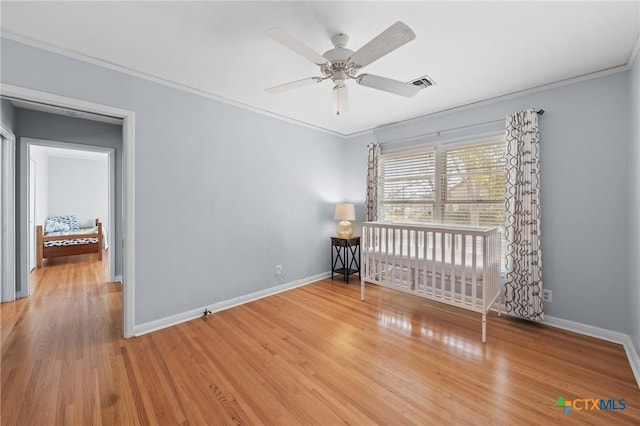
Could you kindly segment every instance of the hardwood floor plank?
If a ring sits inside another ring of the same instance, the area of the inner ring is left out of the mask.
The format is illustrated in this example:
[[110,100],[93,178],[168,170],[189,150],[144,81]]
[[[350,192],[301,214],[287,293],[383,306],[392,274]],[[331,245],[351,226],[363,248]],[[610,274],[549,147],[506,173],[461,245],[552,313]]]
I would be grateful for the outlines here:
[[[32,297],[0,305],[2,343],[0,413],[1,425],[119,425],[216,424],[255,425],[474,424],[640,424],[640,393],[622,346],[542,325],[489,315],[487,344],[481,344],[478,314],[369,285],[366,302],[359,301],[359,285],[324,280],[140,337],[122,340],[120,284],[105,281],[106,264],[89,255],[51,261],[34,273]],[[567,400],[625,398],[626,410],[581,410],[579,404],[564,415],[562,407],[554,407],[560,395]]]
[[216,356],[219,352],[220,346],[216,344],[211,344],[212,340],[202,338],[202,336],[208,336],[208,324],[209,318],[202,321],[192,321],[183,325],[187,330],[195,332],[195,334],[188,333],[190,341],[194,342],[194,348],[200,350],[204,356],[202,363],[198,364],[200,368],[199,375],[201,386],[205,386],[211,389],[215,394],[222,393],[226,395],[228,399],[235,401],[238,407],[238,411],[246,416],[248,420],[246,424],[254,424],[259,425],[265,423],[267,418],[267,411],[263,411],[259,405],[255,405],[249,404],[248,392],[244,391],[242,383],[236,381],[233,375],[227,376],[224,371],[225,365],[216,362]]
[[[135,367],[134,362],[129,355],[127,348],[125,347],[122,351],[123,362],[125,366],[130,385],[131,394],[133,398],[133,402],[136,408],[136,416],[128,420],[132,423],[135,422],[142,425],[148,425],[157,424],[154,416],[153,418],[149,417],[147,407],[151,407],[151,403],[148,395],[146,391],[139,386],[141,382],[139,372]],[[122,400],[122,395],[120,395],[120,400]]]
[[207,368],[202,366],[207,361],[201,349],[183,334],[183,326],[179,332],[179,339],[171,339],[157,338],[158,350],[172,367],[171,374],[176,383],[176,393],[181,401],[188,420],[194,424],[221,424],[233,422],[237,424],[249,424],[248,418],[237,405],[236,401],[219,387],[206,380],[211,376]]

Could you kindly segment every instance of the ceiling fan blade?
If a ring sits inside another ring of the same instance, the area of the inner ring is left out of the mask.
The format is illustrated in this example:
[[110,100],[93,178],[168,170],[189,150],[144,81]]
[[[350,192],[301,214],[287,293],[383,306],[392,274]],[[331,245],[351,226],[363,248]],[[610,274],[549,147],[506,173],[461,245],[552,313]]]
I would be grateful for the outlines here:
[[329,61],[310,47],[295,38],[285,31],[279,28],[272,28],[264,31],[265,35],[289,48],[313,62],[318,65],[328,64],[331,61]]
[[323,78],[319,77],[310,77],[307,78],[291,82],[265,89],[266,92],[273,94],[279,93],[288,90],[312,84],[313,83],[319,83],[323,81]]
[[415,34],[407,25],[399,21],[392,25],[362,47],[351,56],[350,61],[358,68],[362,68],[403,45],[416,38]]
[[411,84],[388,78],[375,75],[363,74],[356,78],[357,83],[364,86],[395,94],[406,97],[413,97],[420,89],[416,86]]

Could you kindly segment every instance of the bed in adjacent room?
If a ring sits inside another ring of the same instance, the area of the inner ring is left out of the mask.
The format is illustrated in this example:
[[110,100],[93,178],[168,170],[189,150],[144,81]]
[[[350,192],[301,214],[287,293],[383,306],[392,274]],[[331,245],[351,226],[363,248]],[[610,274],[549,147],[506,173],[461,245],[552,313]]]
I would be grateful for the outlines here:
[[71,215],[47,218],[44,227],[41,225],[36,226],[36,248],[37,268],[42,267],[44,259],[85,254],[89,254],[96,253],[98,261],[102,259],[102,250],[106,240],[103,234],[103,227],[99,219],[95,219],[95,226],[86,228],[80,228],[77,216]]

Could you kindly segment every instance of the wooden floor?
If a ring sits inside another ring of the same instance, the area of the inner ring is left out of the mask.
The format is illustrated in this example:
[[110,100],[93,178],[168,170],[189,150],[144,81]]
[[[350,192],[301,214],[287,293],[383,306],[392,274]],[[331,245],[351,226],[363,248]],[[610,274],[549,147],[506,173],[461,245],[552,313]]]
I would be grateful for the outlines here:
[[[640,424],[640,392],[621,346],[555,329],[490,315],[487,344],[481,344],[479,315],[373,286],[368,287],[366,302],[359,302],[359,285],[325,280],[137,338],[121,340],[121,294],[119,284],[105,282],[103,264],[90,255],[55,261],[34,273],[33,296],[2,305],[1,423],[14,425],[257,424],[389,424],[508,424]],[[625,400],[626,410],[577,410],[585,405],[581,402],[566,414],[556,404],[560,396],[567,400],[608,398]]]

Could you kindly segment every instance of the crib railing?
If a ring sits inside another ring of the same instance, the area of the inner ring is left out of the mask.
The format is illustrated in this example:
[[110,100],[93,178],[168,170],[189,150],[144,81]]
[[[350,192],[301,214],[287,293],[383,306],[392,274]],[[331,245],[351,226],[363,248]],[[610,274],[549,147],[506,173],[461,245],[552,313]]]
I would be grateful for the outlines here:
[[362,253],[362,265],[361,300],[365,298],[365,281],[435,300],[482,313],[482,341],[486,342],[486,315],[500,295],[501,236],[498,228],[476,228],[457,226],[405,224],[378,222],[364,222],[361,245]]

